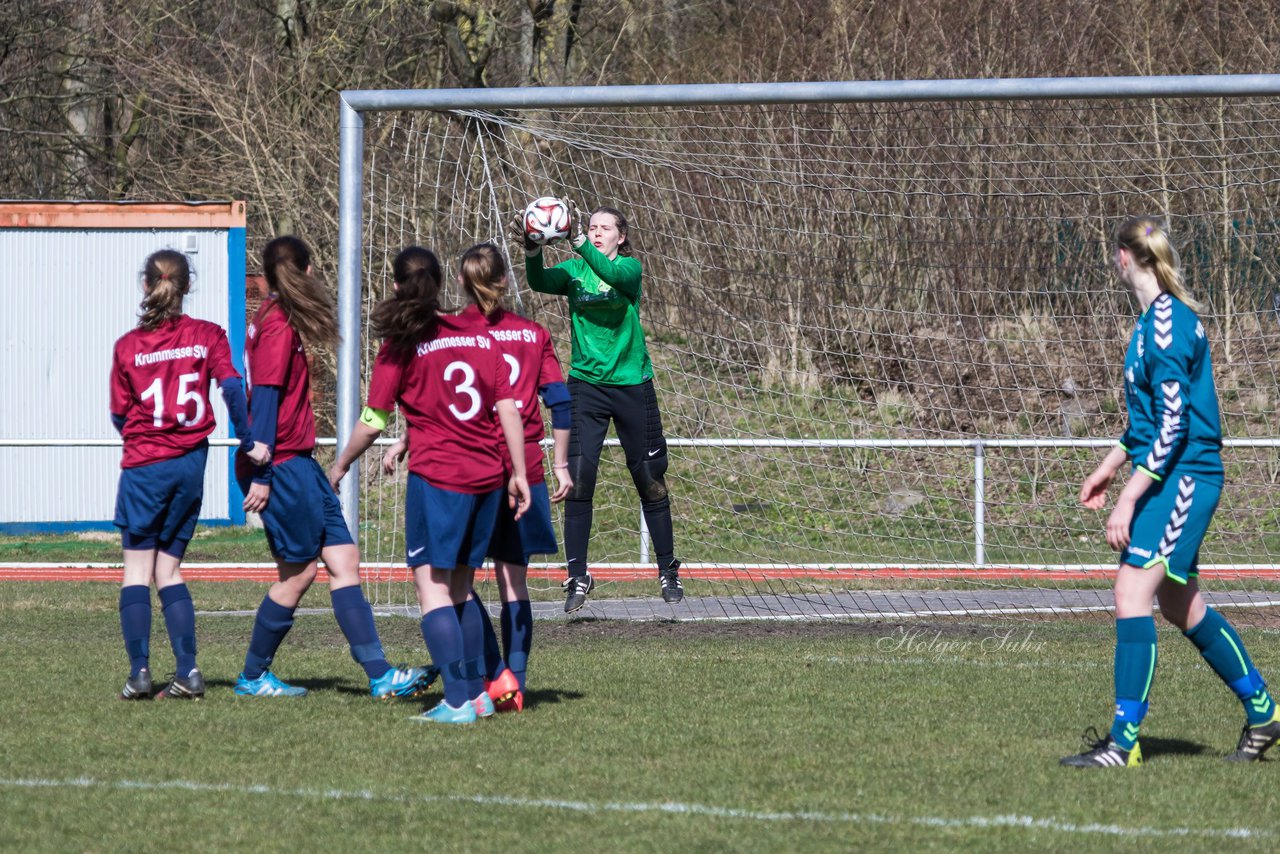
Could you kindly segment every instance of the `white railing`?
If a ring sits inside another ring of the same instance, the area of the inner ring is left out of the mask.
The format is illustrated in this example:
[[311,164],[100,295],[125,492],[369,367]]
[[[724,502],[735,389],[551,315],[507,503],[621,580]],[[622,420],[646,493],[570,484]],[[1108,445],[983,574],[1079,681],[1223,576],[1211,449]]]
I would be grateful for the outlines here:
[[[973,528],[973,567],[985,568],[985,526],[986,504],[985,458],[987,449],[1022,448],[1109,448],[1115,444],[1115,439],[1063,438],[1029,439],[995,439],[987,438],[953,439],[735,439],[713,438],[691,439],[667,437],[668,447],[758,448],[781,449],[793,448],[894,450],[916,448],[942,449],[946,448],[967,449],[972,455],[974,511]],[[0,439],[0,447],[119,447],[123,441],[115,439]],[[1272,438],[1229,438],[1224,440],[1224,448],[1280,448],[1280,437]],[[639,563],[644,566],[650,562],[650,547],[647,526],[640,514]],[[239,445],[238,439],[209,439],[212,446],[231,447]],[[317,446],[335,447],[337,438],[318,438]],[[393,439],[380,437],[375,444],[390,445]],[[605,445],[618,447],[621,443],[616,439],[607,439]],[[551,440],[543,440],[548,447]]]

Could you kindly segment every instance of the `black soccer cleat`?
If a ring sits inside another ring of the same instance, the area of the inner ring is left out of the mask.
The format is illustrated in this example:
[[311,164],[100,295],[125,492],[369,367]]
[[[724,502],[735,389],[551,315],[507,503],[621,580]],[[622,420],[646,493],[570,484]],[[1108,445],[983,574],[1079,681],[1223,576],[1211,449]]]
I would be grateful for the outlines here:
[[1065,766],[1087,768],[1124,767],[1136,767],[1142,764],[1140,745],[1136,741],[1132,750],[1123,750],[1109,736],[1099,737],[1095,728],[1091,727],[1084,733],[1084,739],[1089,748],[1084,752],[1061,759],[1060,764]]
[[581,576],[570,576],[561,584],[566,593],[566,599],[564,609],[565,613],[572,613],[580,609],[585,605],[587,597],[595,587],[594,579],[589,572]]
[[182,699],[195,700],[203,698],[205,693],[205,685],[202,675],[198,669],[193,668],[186,678],[174,677],[165,688],[159,692],[156,699]]
[[661,593],[663,601],[668,604],[676,604],[683,600],[683,588],[679,576],[679,569],[681,565],[680,560],[673,560],[667,571],[660,573],[661,585]]
[[148,700],[152,698],[152,692],[153,684],[149,669],[144,667],[135,675],[130,676],[126,682],[120,694],[120,700]]
[[1251,761],[1261,761],[1266,751],[1280,740],[1280,717],[1274,717],[1268,723],[1251,727],[1246,725],[1243,729],[1236,750],[1224,758],[1228,761],[1246,762]]

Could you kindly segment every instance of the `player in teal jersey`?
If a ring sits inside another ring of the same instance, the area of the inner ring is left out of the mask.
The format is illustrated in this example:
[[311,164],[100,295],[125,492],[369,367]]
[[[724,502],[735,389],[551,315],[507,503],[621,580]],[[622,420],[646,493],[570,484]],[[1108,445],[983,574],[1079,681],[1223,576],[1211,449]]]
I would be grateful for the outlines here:
[[1126,219],[1116,232],[1114,263],[1119,279],[1131,289],[1142,308],[1125,359],[1125,393],[1129,422],[1123,437],[1082,485],[1080,499],[1087,508],[1103,509],[1108,488],[1120,466],[1129,461],[1134,469],[1106,523],[1107,543],[1122,555],[1114,590],[1116,612],[1115,717],[1107,737],[1093,739],[1087,751],[1063,759],[1061,764],[1080,767],[1122,767],[1142,764],[1137,732],[1146,713],[1156,661],[1156,634],[1151,604],[1158,599],[1163,616],[1196,645],[1207,664],[1242,702],[1247,719],[1236,749],[1227,760],[1256,761],[1280,738],[1280,720],[1275,703],[1232,625],[1205,603],[1198,586],[1198,552],[1223,487],[1222,436],[1206,333],[1180,273],[1177,255],[1159,220],[1145,216]]
[[676,559],[669,497],[665,476],[669,459],[653,384],[653,371],[640,318],[642,268],[633,256],[628,224],[620,210],[599,206],[590,216],[587,234],[581,232],[576,210],[571,207],[569,241],[578,256],[546,269],[543,264],[542,248],[524,237],[523,227],[518,230],[524,242],[527,280],[531,290],[567,297],[571,326],[571,360],[568,382],[573,414],[569,451],[569,471],[573,484],[565,504],[564,540],[568,569],[565,612],[581,609],[595,584],[587,568],[587,549],[593,514],[593,497],[604,439],[611,420],[625,453],[627,465],[640,498],[644,518],[656,552],[663,600],[672,604],[682,601],[683,591]]

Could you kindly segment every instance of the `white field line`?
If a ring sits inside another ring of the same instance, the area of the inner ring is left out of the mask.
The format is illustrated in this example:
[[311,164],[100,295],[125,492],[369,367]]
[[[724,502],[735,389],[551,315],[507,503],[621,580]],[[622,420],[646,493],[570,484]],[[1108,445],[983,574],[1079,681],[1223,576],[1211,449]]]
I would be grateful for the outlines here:
[[1248,828],[1214,828],[1130,826],[1091,823],[1085,824],[1017,814],[967,817],[899,816],[875,813],[764,811],[674,802],[656,803],[595,802],[507,796],[398,794],[359,790],[280,788],[262,785],[217,784],[178,780],[161,781],[99,780],[83,777],[71,779],[0,779],[0,787],[35,789],[104,789],[118,791],[176,791],[237,794],[313,800],[388,802],[417,805],[449,803],[509,807],[518,809],[553,810],[592,814],[601,812],[671,814],[764,823],[793,822],[917,826],[947,829],[1017,829],[1044,830],[1067,834],[1141,838],[1178,838],[1195,837],[1245,839],[1272,837],[1271,831]]
[[996,658],[968,659],[949,655],[908,657],[874,656],[869,655],[833,656],[805,655],[802,660],[839,665],[860,664],[898,666],[964,665],[985,668],[996,668],[1025,669],[1040,671],[1048,669],[1094,669],[1105,668],[1109,671],[1114,667],[1110,662],[1041,660],[1035,661],[1009,661]]

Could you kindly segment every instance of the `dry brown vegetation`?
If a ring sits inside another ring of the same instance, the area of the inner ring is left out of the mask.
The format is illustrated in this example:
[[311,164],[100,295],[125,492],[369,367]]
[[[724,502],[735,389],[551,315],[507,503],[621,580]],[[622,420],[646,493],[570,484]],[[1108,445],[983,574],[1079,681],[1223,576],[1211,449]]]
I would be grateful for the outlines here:
[[[1138,200],[1160,212],[1198,211],[1195,282],[1211,299],[1224,405],[1246,432],[1272,431],[1274,377],[1275,326],[1263,305],[1274,289],[1274,152],[1253,131],[1273,132],[1276,116],[1265,106],[1147,104],[1101,110],[1093,105],[976,105],[964,119],[889,109],[789,113],[752,119],[751,136],[732,136],[733,115],[700,130],[655,122],[647,132],[671,155],[715,145],[715,166],[681,173],[669,195],[648,192],[661,183],[639,165],[602,187],[592,180],[603,161],[587,151],[542,173],[591,195],[619,198],[637,209],[651,282],[646,308],[663,364],[741,384],[837,390],[828,397],[878,405],[887,399],[910,417],[873,417],[872,423],[948,433],[1067,432],[1081,411],[1112,426],[1117,352],[1131,308],[1101,274],[1108,225]],[[11,144],[0,164],[0,193],[10,198],[151,200],[236,198],[248,201],[251,251],[279,232],[304,234],[330,271],[336,248],[338,92],[345,89],[812,80],[1248,73],[1275,69],[1280,48],[1280,11],[1266,3],[1049,0],[790,0],[594,0],[372,0],[356,3],[321,0],[0,0],[0,126]],[[732,166],[759,160],[759,145],[814,151],[833,142],[880,152],[874,175],[829,173],[818,182],[765,181],[733,207]],[[1052,192],[1028,193],[1025,179],[989,167],[1029,153],[1080,166],[1072,175],[1040,175]],[[456,243],[453,198],[415,208],[416,232]],[[777,260],[808,251],[807,239],[832,229],[832,211],[848,212],[840,229],[857,237],[812,255],[801,277]],[[768,236],[780,208],[794,218],[768,252],[742,251],[744,233]],[[509,168],[500,193],[513,209],[533,175]],[[464,148],[484,124],[450,118]],[[735,263],[706,263],[708,246],[735,250]],[[388,144],[392,125],[371,129],[370,148]],[[1251,184],[1215,179],[1215,168],[1253,176]],[[558,143],[531,135],[538,153],[556,155]],[[919,194],[910,181],[940,181],[941,190]],[[679,248],[692,223],[699,245]],[[1054,233],[1038,233],[1028,225],[1056,223]],[[679,400],[707,397],[689,386]]]

